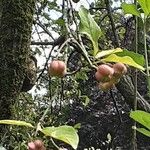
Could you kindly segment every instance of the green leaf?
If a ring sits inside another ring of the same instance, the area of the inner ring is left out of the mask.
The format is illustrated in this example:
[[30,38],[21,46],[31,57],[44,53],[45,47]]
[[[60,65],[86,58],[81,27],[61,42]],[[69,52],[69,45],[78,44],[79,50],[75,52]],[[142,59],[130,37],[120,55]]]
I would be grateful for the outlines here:
[[41,130],[41,132],[45,134],[47,136],[49,136],[62,141],[65,142],[70,145],[75,149],[77,149],[78,144],[79,142],[79,138],[77,132],[74,128],[70,126],[64,125],[65,126],[55,127],[46,127]]
[[54,23],[59,25],[60,26],[64,26],[65,25],[65,21],[62,19],[60,18],[56,20],[55,19]]
[[150,130],[150,113],[144,112],[146,111],[137,110],[136,111],[132,111],[130,114],[130,117],[136,121],[144,126],[148,129]]
[[75,130],[76,129],[80,129],[81,127],[81,123],[78,123],[74,125]]
[[12,120],[0,120],[0,124],[6,124],[11,125],[24,126],[34,128],[32,125],[33,124],[28,123],[24,121]]
[[84,95],[80,96],[79,96],[82,100],[83,105],[86,106],[89,104],[90,100],[88,96]]
[[86,72],[81,70],[81,71],[76,73],[75,76],[76,80],[80,79],[81,80],[88,80],[88,77]]
[[142,66],[146,65],[145,64],[145,60],[143,55],[130,51],[126,50],[123,50],[123,51],[116,54],[118,56],[122,56],[120,57],[124,56],[128,56],[132,58],[136,63]]
[[137,9],[135,5],[133,4],[122,3],[121,6],[124,11],[125,14],[131,14],[136,16],[141,17],[140,13]]
[[148,0],[138,0],[138,4],[139,3],[141,7],[144,12],[144,13],[147,17],[150,13],[150,1]]
[[120,52],[124,51],[120,48],[115,48],[117,49],[107,50],[102,50],[100,53],[99,51],[95,57],[97,59],[108,55]]
[[145,135],[149,137],[150,137],[150,131],[144,128],[136,128],[136,130]]
[[80,22],[80,32],[87,35],[90,39],[92,42],[94,49],[94,57],[97,54],[98,50],[98,41],[99,37],[103,34],[102,33],[100,28],[92,17],[89,13],[87,9],[85,9],[82,5],[79,10]]
[[116,55],[116,54],[112,54],[107,57],[101,60],[101,61],[108,62],[120,62],[126,64],[130,66],[132,66],[136,68],[141,70],[145,70],[142,66],[136,63],[132,58],[128,56],[124,56],[122,57]]

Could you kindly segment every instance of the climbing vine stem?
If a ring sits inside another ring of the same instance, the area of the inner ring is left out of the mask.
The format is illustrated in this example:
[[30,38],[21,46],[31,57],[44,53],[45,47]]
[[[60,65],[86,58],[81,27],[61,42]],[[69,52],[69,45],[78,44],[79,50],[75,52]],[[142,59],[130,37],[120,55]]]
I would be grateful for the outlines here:
[[144,47],[145,57],[146,71],[147,77],[148,91],[148,95],[150,98],[150,79],[149,66],[148,60],[148,56],[147,52],[148,54],[147,48],[146,35],[146,20],[147,18],[144,14],[143,23],[143,28],[144,42]]

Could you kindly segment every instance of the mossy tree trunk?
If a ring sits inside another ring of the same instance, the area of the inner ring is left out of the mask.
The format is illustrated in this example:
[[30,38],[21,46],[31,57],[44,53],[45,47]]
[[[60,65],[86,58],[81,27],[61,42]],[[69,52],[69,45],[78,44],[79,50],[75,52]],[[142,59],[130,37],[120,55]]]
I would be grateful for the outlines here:
[[[33,17],[35,2],[35,0],[0,0],[0,119],[9,119],[11,116],[11,105],[14,103],[18,96],[20,92],[25,75],[26,66],[26,62],[29,55],[29,51],[30,41],[32,26]],[[2,131],[1,130],[0,128],[0,134]]]

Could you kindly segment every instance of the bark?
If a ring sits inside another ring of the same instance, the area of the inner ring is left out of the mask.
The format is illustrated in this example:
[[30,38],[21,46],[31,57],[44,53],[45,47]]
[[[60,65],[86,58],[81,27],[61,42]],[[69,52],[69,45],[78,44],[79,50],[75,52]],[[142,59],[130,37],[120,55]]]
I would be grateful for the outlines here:
[[[35,0],[22,0],[24,1],[16,0],[0,0],[0,119],[9,119],[11,116],[11,105],[16,101],[21,89],[23,81],[24,80],[26,67],[27,67],[26,62],[28,58],[29,52],[30,41],[32,26],[33,17],[35,2]],[[0,133],[2,132],[2,128],[1,127]]]
[[[125,99],[126,102],[133,110],[134,106],[134,84],[133,86],[131,78],[127,75],[126,74],[123,78],[122,77],[120,81],[117,85],[117,87],[118,89]],[[138,109],[139,109],[149,112],[150,112],[150,104],[141,96],[139,92],[137,93]]]

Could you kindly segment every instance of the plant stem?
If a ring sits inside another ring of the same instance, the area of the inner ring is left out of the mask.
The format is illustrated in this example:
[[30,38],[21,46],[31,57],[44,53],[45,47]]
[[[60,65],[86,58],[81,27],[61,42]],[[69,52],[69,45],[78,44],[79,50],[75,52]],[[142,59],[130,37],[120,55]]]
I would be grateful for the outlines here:
[[60,149],[51,137],[51,141],[54,146],[59,150],[60,150]]
[[[137,110],[137,89],[138,91],[137,86],[137,69],[135,69],[135,73],[134,76],[135,74],[134,83],[134,111]],[[137,54],[138,50],[138,18],[139,17],[135,16],[135,51]],[[136,132],[136,130],[133,130],[133,150],[136,150],[137,148],[137,140],[136,135],[137,137]],[[134,3],[136,6],[137,8],[137,1],[135,0]],[[134,121],[134,125],[136,128],[136,121]]]
[[149,69],[148,65],[149,66],[148,60],[148,56],[147,52],[148,54],[147,48],[146,35],[146,17],[144,16],[143,26],[144,38],[144,50],[145,54],[146,68],[147,79],[148,89],[148,95],[150,98],[150,77]]

